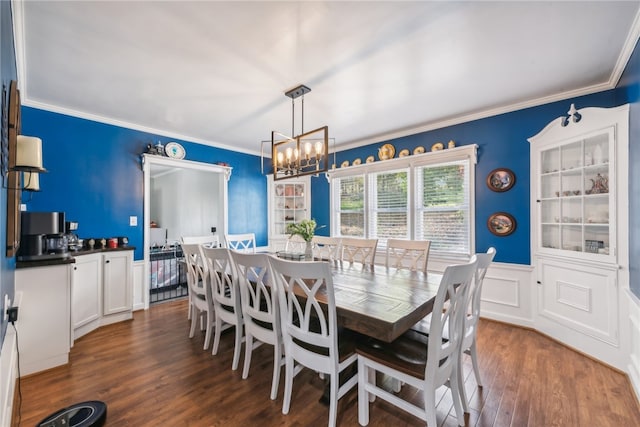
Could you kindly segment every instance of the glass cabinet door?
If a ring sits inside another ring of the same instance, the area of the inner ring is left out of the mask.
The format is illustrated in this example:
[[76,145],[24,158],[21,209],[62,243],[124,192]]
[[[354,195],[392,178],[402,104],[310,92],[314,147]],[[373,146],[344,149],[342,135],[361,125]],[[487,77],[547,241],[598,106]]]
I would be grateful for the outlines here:
[[609,195],[610,178],[612,174],[613,166],[610,161],[613,137],[613,129],[609,128],[577,140],[569,141],[554,147],[540,151],[539,202],[539,221],[540,245],[545,248],[576,252],[609,255],[611,227],[609,221],[609,213],[612,209],[612,201]]
[[273,232],[277,235],[285,235],[287,225],[298,222],[308,217],[307,195],[308,189],[308,183],[304,182],[280,182],[274,183],[273,222]]

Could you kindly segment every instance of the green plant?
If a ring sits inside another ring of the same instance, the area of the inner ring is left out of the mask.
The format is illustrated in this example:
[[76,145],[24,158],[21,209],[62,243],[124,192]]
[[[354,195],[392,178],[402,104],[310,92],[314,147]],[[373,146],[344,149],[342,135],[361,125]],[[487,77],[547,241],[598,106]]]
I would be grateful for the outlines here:
[[306,219],[296,223],[292,223],[287,225],[286,232],[292,236],[297,235],[301,236],[306,242],[310,242],[314,236],[317,225],[315,219]]

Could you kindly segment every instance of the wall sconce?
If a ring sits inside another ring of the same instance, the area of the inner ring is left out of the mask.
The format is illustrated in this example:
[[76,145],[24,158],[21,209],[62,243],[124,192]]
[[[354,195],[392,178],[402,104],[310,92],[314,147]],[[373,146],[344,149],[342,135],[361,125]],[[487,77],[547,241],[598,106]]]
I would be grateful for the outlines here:
[[42,141],[40,138],[21,135],[17,136],[16,158],[15,165],[11,168],[13,171],[32,172],[40,173],[47,172],[43,167],[42,158]]

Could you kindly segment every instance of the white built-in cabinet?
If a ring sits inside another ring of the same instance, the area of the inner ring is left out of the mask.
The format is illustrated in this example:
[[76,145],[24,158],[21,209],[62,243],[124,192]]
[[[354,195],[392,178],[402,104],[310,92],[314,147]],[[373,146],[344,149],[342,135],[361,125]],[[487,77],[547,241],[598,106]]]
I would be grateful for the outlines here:
[[621,349],[620,328],[625,321],[620,283],[628,283],[628,216],[627,209],[628,143],[628,105],[615,108],[585,108],[577,111],[572,107],[567,115],[554,120],[539,133],[529,139],[531,154],[531,235],[535,285],[537,289],[536,323],[541,331],[577,349],[621,369],[625,366],[624,353]]
[[309,176],[274,181],[272,175],[268,175],[268,182],[269,226],[269,244],[270,250],[274,251],[283,250],[289,236],[286,232],[287,225],[293,223],[310,218],[310,180]]
[[74,340],[101,326],[132,318],[133,284],[133,250],[106,252],[76,256],[73,267],[71,291],[72,335]]

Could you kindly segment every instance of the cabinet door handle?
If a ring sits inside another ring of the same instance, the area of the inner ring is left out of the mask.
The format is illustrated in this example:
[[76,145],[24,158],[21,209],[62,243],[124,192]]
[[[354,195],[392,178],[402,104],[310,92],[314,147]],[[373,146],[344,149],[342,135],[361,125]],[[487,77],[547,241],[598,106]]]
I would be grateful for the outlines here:
[[110,263],[110,260],[106,260],[105,263]]
[[76,270],[77,270],[77,267],[75,265],[73,269]]
[[535,282],[540,285],[541,283],[542,285],[541,281],[540,282],[539,280]]

